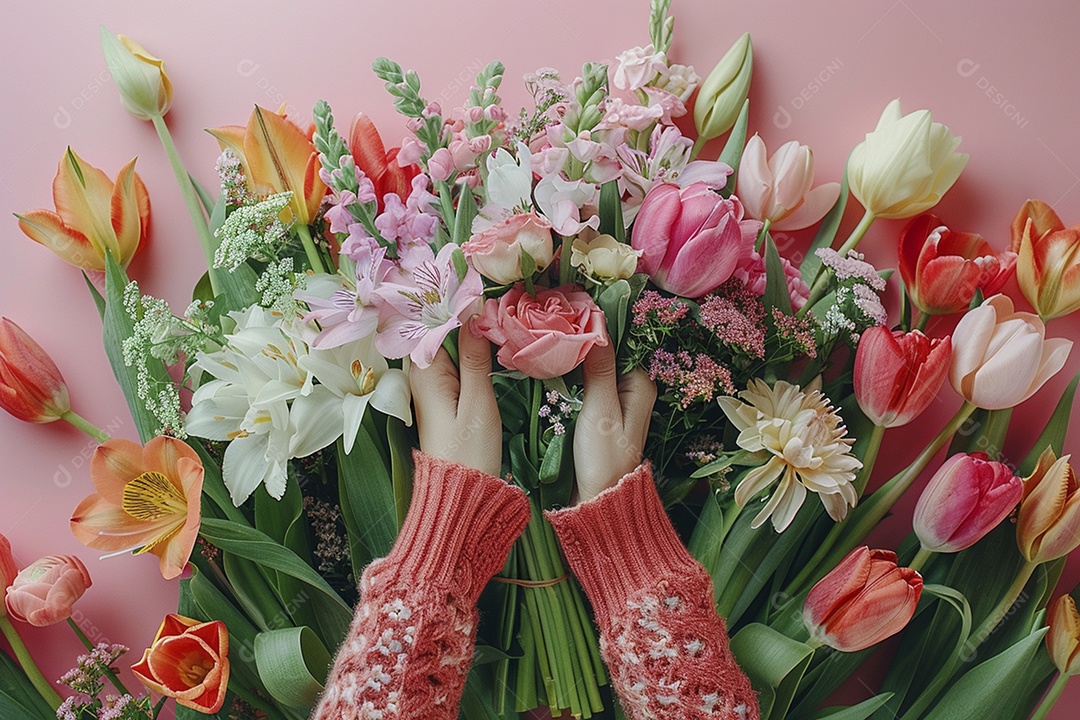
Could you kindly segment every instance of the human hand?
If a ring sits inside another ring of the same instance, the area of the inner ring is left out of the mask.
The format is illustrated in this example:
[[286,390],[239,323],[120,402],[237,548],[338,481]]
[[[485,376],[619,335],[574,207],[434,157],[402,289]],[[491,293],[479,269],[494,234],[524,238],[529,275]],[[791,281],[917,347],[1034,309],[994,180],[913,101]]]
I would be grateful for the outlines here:
[[638,369],[618,378],[614,348],[610,343],[604,347],[594,346],[584,361],[584,402],[574,429],[574,455],[577,484],[577,503],[589,500],[615,484],[641,462],[656,394],[656,387],[644,371]]
[[430,366],[424,369],[413,367],[409,375],[414,402],[421,450],[429,455],[476,469],[496,477],[500,476],[502,461],[502,425],[491,379],[491,354],[489,341],[473,336],[470,319],[458,332],[459,368],[455,366],[445,349],[441,349]]

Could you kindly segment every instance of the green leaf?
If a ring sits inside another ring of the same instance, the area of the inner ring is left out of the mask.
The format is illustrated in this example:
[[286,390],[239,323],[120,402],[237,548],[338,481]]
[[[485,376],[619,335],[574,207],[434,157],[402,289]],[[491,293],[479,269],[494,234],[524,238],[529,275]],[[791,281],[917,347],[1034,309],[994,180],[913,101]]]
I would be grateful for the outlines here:
[[794,697],[795,691],[815,652],[806,645],[791,639],[764,625],[753,623],[741,629],[731,640],[730,647],[739,665],[750,679],[755,690],[759,693],[758,700],[761,718],[772,720],[783,720]]
[[1031,451],[1018,468],[1018,476],[1029,476],[1034,469],[1039,457],[1047,446],[1053,448],[1056,456],[1060,456],[1063,452],[1065,438],[1069,427],[1074,399],[1080,378],[1079,372],[1066,388],[1054,411],[1048,421],[1044,429],[1034,444]]
[[527,489],[537,489],[540,481],[538,470],[530,462],[525,446],[525,435],[514,435],[509,442],[510,471],[516,483]]
[[197,566],[202,563],[197,563],[188,584],[191,600],[199,609],[198,613],[193,611],[190,616],[206,621],[217,620],[224,622],[228,630],[230,639],[230,652],[229,656],[231,669],[230,684],[238,683],[243,687],[251,688],[266,693],[255,666],[254,641],[259,631],[248,617],[238,609]]
[[312,707],[323,689],[332,659],[326,648],[316,635],[307,627],[295,627],[263,632],[256,636],[254,647],[257,666],[261,679],[272,696],[279,702],[289,707],[308,710]]
[[392,479],[386,462],[365,418],[350,454],[345,454],[342,442],[338,441],[339,494],[342,500],[342,512],[347,515],[346,523],[350,530],[350,545],[353,553],[365,557],[369,560],[387,555],[392,547],[398,531],[397,516]]
[[724,148],[719,157],[718,161],[726,164],[733,168],[733,172],[727,179],[725,186],[721,191],[721,196],[730,197],[735,188],[740,164],[747,140],[747,131],[749,111],[749,98],[744,103],[739,115],[728,137]]
[[278,594],[264,570],[257,563],[223,550],[221,556],[221,565],[231,587],[232,593],[247,616],[262,630],[278,627],[287,620],[282,604],[278,601]]
[[599,203],[600,233],[610,235],[620,242],[626,243],[624,220],[622,211],[621,194],[617,180],[611,180],[601,185]]
[[411,459],[411,448],[406,427],[403,421],[393,416],[388,416],[386,425],[387,441],[390,450],[392,485],[396,511],[397,526],[399,529],[404,522],[411,501],[413,469]]
[[792,307],[790,298],[788,293],[786,276],[779,253],[771,236],[766,233],[765,242],[766,288],[762,299],[766,312],[776,308],[786,315],[792,315]]
[[842,220],[849,194],[848,189],[847,164],[846,162],[842,179],[839,197],[833,207],[824,218],[800,265],[800,271],[804,281],[812,285],[822,267],[822,263],[815,251],[821,248],[831,247],[834,242]]
[[522,246],[520,249],[520,263],[522,275],[528,288],[537,269],[537,265],[535,259]]
[[199,302],[206,303],[214,300],[214,296],[209,271],[203,274],[198,281],[192,291],[192,299]]
[[643,274],[637,274],[628,279],[620,279],[605,289],[597,299],[597,303],[605,315],[608,333],[617,351],[626,332],[630,307],[645,286],[648,277]]
[[0,652],[0,717],[33,720],[55,720],[56,714],[40,694],[18,664],[4,652]]
[[468,241],[472,234],[472,226],[478,211],[474,195],[467,186],[463,186],[459,198],[454,220],[453,235],[453,242],[460,245]]
[[207,191],[194,177],[189,174],[188,177],[200,200],[208,216],[213,214],[216,204]]
[[96,286],[91,282],[85,271],[82,274],[82,275],[97,309],[100,317],[102,320],[104,318],[106,303],[105,299],[98,290]]
[[824,708],[805,716],[804,720],[864,720],[869,717],[880,708],[891,698],[892,694],[885,692],[877,695],[852,706],[841,708]]
[[736,465],[745,465],[754,464],[754,453],[743,450],[729,454],[727,454],[723,457],[709,463],[694,471],[691,475],[692,478],[698,478],[707,477],[729,467]]

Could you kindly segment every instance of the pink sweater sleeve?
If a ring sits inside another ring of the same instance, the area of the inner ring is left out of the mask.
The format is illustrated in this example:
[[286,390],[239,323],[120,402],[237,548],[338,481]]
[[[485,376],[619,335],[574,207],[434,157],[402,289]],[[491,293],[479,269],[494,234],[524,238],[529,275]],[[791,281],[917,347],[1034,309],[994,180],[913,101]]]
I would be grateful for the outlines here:
[[477,619],[476,601],[488,580],[503,567],[511,547],[527,523],[531,509],[525,493],[495,477],[417,452],[412,502],[401,531],[390,554],[369,564],[360,581],[361,599],[352,624],[337,657],[322,697],[313,716],[315,720],[456,720],[458,705],[473,654]]
[[711,577],[684,547],[672,527],[655,488],[647,463],[621,479],[617,486],[576,507],[548,513],[570,567],[591,601],[601,633],[601,650],[615,689],[630,720],[759,720],[755,693],[730,652],[724,620],[716,614]]

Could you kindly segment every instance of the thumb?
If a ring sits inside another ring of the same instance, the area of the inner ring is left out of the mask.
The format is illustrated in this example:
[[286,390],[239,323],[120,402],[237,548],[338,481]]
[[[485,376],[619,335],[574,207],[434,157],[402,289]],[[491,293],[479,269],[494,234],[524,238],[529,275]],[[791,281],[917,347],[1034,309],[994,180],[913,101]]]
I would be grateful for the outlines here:
[[620,407],[618,394],[616,361],[614,348],[610,341],[603,346],[595,345],[586,356],[584,363],[584,398],[583,402],[585,408],[595,405],[602,407]]
[[469,319],[461,328],[458,335],[460,384],[459,409],[466,404],[494,398],[494,391],[490,375],[492,371],[491,345],[486,338],[475,335],[473,331],[474,319]]

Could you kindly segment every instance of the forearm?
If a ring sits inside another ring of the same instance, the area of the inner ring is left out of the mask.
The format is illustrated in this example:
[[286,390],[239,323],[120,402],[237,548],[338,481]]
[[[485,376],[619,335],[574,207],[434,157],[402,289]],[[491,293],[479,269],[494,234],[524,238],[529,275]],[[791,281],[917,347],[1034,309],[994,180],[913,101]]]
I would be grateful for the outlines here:
[[648,465],[644,465],[622,479],[616,487],[577,507],[548,514],[571,568],[592,603],[601,633],[601,650],[622,705],[631,720],[689,720],[694,719],[757,720],[759,715],[754,691],[730,652],[724,621],[716,614],[711,578],[692,557],[675,534],[656,491]]
[[364,571],[360,584],[361,598],[352,625],[337,656],[324,693],[313,716],[314,720],[374,720],[393,717],[408,720],[454,720],[473,652],[477,619],[476,602],[485,584],[503,567],[511,546],[529,519],[529,503],[523,492],[496,478],[417,453],[413,500],[395,546],[388,556],[375,561]]

